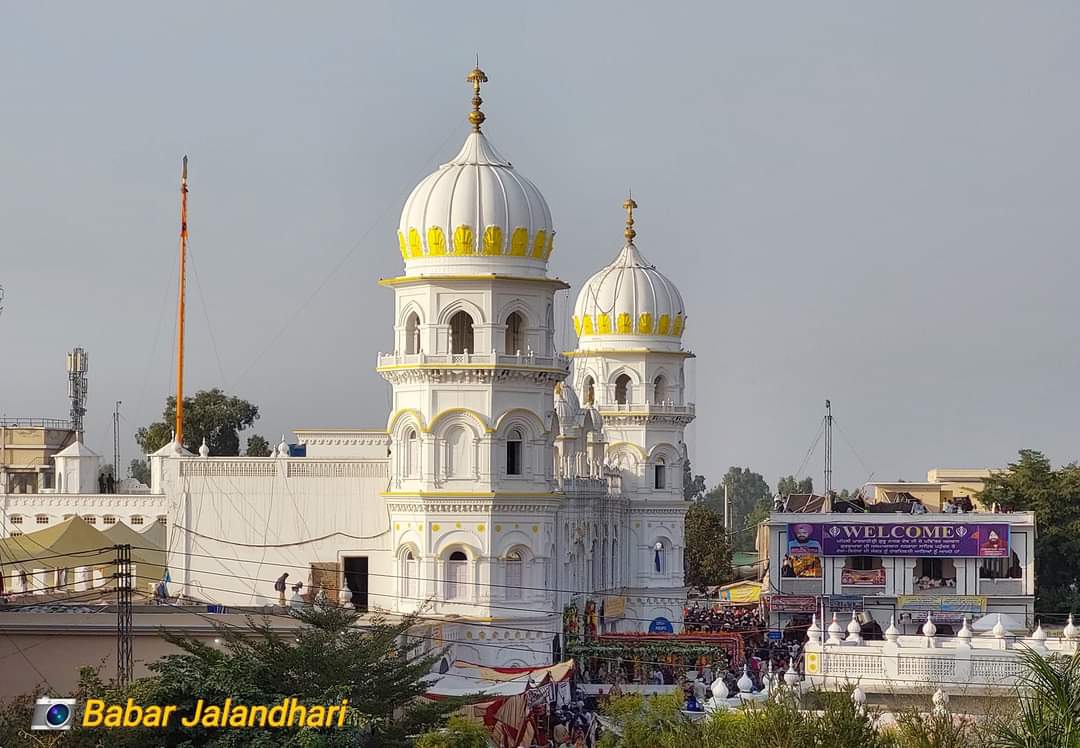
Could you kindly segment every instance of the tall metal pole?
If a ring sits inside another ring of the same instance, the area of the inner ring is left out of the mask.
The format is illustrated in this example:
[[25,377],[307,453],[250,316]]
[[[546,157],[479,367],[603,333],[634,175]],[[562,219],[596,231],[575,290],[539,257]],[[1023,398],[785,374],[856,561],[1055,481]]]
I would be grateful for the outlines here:
[[113,417],[113,437],[114,447],[113,472],[114,480],[119,481],[120,479],[119,467],[120,461],[119,421],[119,408],[123,401],[116,401]]
[[832,432],[833,418],[831,412],[831,401],[827,399],[825,402],[826,412],[825,435],[825,449],[824,494],[826,497],[830,496],[832,487]]
[[187,183],[188,169],[188,159],[186,154],[183,158],[181,182],[181,218],[179,260],[179,277],[177,331],[177,377],[175,419],[175,439],[177,443],[183,444],[183,409],[183,377],[184,365],[183,361],[184,347],[185,317],[185,279],[186,253],[188,233],[187,222],[187,201],[188,187]]
[[724,487],[724,501],[723,508],[724,514],[723,521],[729,542],[732,534],[730,525],[731,523],[731,519],[729,493],[729,485],[725,480]]
[[127,685],[132,681],[133,660],[131,550],[130,544],[114,545],[116,570],[114,577],[116,582],[117,604],[117,681],[121,687]]

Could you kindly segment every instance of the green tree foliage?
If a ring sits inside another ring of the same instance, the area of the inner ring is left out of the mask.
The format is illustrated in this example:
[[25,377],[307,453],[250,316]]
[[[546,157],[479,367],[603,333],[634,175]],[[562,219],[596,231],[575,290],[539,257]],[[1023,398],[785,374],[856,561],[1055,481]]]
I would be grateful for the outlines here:
[[114,703],[133,698],[137,704],[178,704],[180,714],[191,714],[198,699],[219,705],[228,697],[238,704],[271,705],[293,696],[301,705],[334,704],[349,699],[350,713],[345,727],[292,729],[254,728],[206,729],[182,727],[178,721],[163,730],[76,730],[71,735],[86,739],[77,745],[213,747],[252,746],[281,746],[312,748],[347,746],[402,748],[413,745],[413,736],[442,727],[461,703],[454,701],[427,702],[417,699],[426,689],[423,679],[442,653],[422,654],[401,644],[416,621],[407,617],[394,624],[378,619],[360,626],[355,611],[329,606],[316,606],[291,613],[302,625],[296,632],[276,633],[268,620],[250,621],[247,627],[218,627],[219,647],[185,635],[166,632],[161,636],[180,650],[150,665],[153,675],[138,680],[122,692],[99,683],[87,686],[87,692]]
[[754,549],[754,531],[748,528],[753,527],[749,522],[759,517],[766,516],[771,507],[771,491],[763,476],[746,468],[732,466],[727,472],[719,484],[705,495],[705,501],[723,516],[724,485],[728,487],[731,508],[732,536],[732,549],[738,551],[745,551]]
[[[194,397],[184,397],[184,447],[195,454],[205,437],[212,456],[239,456],[240,445],[239,432],[251,426],[259,417],[258,407],[235,396],[228,395],[219,389],[215,388],[210,390],[197,392]],[[146,454],[152,454],[170,441],[175,421],[176,401],[174,395],[167,398],[162,420],[141,428],[135,434],[136,441]]]
[[702,588],[707,586],[724,584],[732,579],[732,565],[731,549],[726,539],[722,517],[710,505],[703,503],[693,503],[687,512],[684,525],[685,551],[685,581],[687,585]]
[[812,477],[807,477],[800,480],[796,479],[794,475],[789,475],[779,479],[777,486],[777,493],[782,497],[786,497],[792,494],[809,494],[813,493],[813,482]]
[[691,463],[688,457],[684,457],[683,464],[683,488],[684,498],[689,501],[697,501],[704,497],[707,489],[704,475],[693,475]]
[[446,728],[426,733],[418,738],[416,742],[416,748],[489,748],[492,744],[489,738],[490,733],[485,726],[474,721],[455,715],[450,718]]
[[249,457],[267,457],[271,455],[271,448],[269,443],[265,438],[258,434],[254,434],[247,439],[245,455]]
[[149,486],[151,482],[151,471],[147,460],[143,458],[131,459],[129,469],[130,475],[141,483],[145,485]]
[[1054,599],[1064,594],[1070,584],[1080,577],[1080,468],[1074,462],[1055,471],[1044,454],[1034,450],[1020,450],[1018,461],[1010,465],[1008,470],[994,475],[986,481],[985,488],[978,497],[983,506],[988,507],[995,503],[1006,509],[1035,512],[1038,531],[1035,548],[1036,562],[1036,578],[1039,584],[1040,597]]
[[1026,667],[1018,688],[1020,710],[1014,719],[1003,721],[996,726],[994,739],[990,743],[996,748],[1075,748],[1080,745],[1080,651],[1069,657],[1043,657],[1032,650],[1027,650],[1022,654]]

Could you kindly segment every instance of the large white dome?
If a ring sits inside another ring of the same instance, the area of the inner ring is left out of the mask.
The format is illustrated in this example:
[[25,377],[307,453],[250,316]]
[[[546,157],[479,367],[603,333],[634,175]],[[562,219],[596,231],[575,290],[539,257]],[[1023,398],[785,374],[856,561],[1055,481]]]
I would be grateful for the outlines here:
[[468,79],[476,82],[477,93],[470,119],[474,127],[457,155],[419,183],[406,201],[401,215],[398,234],[400,251],[409,275],[422,274],[499,273],[515,275],[543,275],[551,252],[554,232],[549,206],[535,185],[516,171],[510,162],[498,153],[479,129],[484,118],[479,109],[479,82],[487,81],[481,70],[474,70]]
[[642,347],[663,350],[677,350],[686,324],[686,313],[682,297],[675,285],[643,257],[633,242],[635,234],[631,216],[626,233],[627,241],[614,262],[596,273],[583,285],[575,304],[573,321],[580,348],[611,348]]

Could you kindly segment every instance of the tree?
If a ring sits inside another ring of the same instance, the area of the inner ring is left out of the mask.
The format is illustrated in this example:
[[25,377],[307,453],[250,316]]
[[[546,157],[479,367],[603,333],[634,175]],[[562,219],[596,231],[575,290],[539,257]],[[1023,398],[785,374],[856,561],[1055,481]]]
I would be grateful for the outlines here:
[[702,499],[707,489],[704,475],[693,475],[692,468],[689,458],[684,451],[683,470],[683,488],[684,498],[688,501],[697,501]]
[[455,715],[450,718],[446,728],[423,734],[416,742],[416,748],[488,748],[491,744],[489,731],[481,724],[461,716]]
[[685,517],[684,531],[685,545],[685,580],[687,585],[702,588],[709,586],[724,584],[732,579],[732,571],[731,548],[726,538],[726,534],[721,515],[707,504],[698,502],[690,507]]
[[269,443],[265,438],[257,434],[248,437],[245,454],[249,457],[267,457],[271,455],[271,448]]
[[[251,426],[259,417],[258,407],[235,396],[228,395],[219,389],[214,389],[197,392],[194,397],[184,397],[184,447],[193,453],[197,452],[204,438],[213,456],[239,456],[239,432]],[[146,454],[152,454],[170,441],[175,420],[175,396],[168,396],[161,421],[139,428],[134,437]]]
[[792,494],[813,494],[813,482],[812,477],[807,477],[800,480],[796,479],[792,474],[781,478],[778,482],[777,489],[777,494],[782,497],[786,497]]
[[1020,451],[1018,461],[1009,465],[1008,470],[989,477],[978,499],[985,508],[995,503],[1006,509],[1035,512],[1038,531],[1035,545],[1036,575],[1042,605],[1066,591],[1071,583],[1080,578],[1080,472],[1080,466],[1073,463],[1054,471],[1050,462],[1041,452],[1025,449]]
[[718,486],[705,495],[705,501],[722,514],[724,494],[724,486],[728,487],[731,517],[732,546],[733,550],[752,550],[754,546],[754,533],[749,528],[748,520],[756,508],[758,516],[764,510],[766,517],[771,506],[771,491],[763,476],[747,468],[730,467]]
[[417,623],[411,616],[394,623],[376,618],[360,627],[358,613],[349,609],[318,605],[290,613],[303,625],[298,630],[281,633],[273,629],[268,620],[250,621],[246,627],[216,625],[219,647],[183,634],[164,632],[162,637],[181,651],[149,665],[153,675],[139,679],[122,691],[99,683],[86,689],[91,695],[118,704],[131,697],[139,704],[177,704],[177,715],[191,715],[199,698],[207,704],[222,704],[227,697],[235,704],[274,705],[291,696],[303,705],[350,703],[344,728],[285,730],[259,727],[222,729],[185,728],[176,721],[164,729],[76,730],[88,745],[96,738],[111,746],[266,746],[313,747],[360,746],[402,748],[413,745],[410,737],[441,727],[462,702],[455,700],[429,702],[418,699],[429,687],[425,679],[443,652],[423,654],[405,644],[409,630]]
[[132,478],[147,486],[151,485],[151,471],[146,459],[131,459],[129,470]]

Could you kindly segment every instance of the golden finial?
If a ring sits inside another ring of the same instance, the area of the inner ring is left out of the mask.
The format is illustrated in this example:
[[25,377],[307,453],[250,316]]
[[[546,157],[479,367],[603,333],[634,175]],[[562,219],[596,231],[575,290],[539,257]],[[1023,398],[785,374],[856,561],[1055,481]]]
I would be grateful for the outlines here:
[[473,132],[480,132],[480,126],[485,120],[485,116],[480,109],[482,102],[480,95],[481,84],[489,82],[487,76],[478,66],[478,59],[477,66],[467,74],[466,81],[472,83],[474,91],[472,100],[473,110],[469,113],[468,118],[473,127]]
[[633,227],[634,225],[633,210],[639,207],[632,197],[631,192],[623,205],[627,212],[626,228],[624,232],[624,235],[628,243],[632,243],[636,236],[636,232]]

